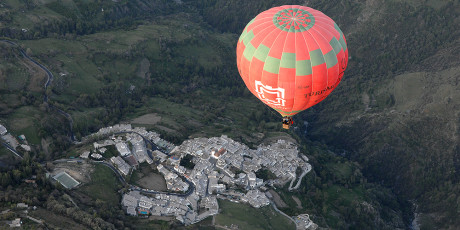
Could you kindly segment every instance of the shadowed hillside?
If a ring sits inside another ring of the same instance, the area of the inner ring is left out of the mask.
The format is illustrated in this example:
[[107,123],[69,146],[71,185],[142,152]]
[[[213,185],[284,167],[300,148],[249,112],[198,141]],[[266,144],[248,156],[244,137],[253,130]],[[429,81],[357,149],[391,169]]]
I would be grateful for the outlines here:
[[[56,77],[47,92],[51,103],[73,116],[73,128],[78,139],[104,126],[131,120],[147,113],[159,118],[148,127],[172,142],[179,143],[189,137],[227,135],[252,147],[265,140],[288,136],[280,129],[279,118],[247,91],[237,72],[234,51],[239,34],[247,23],[259,12],[280,4],[303,4],[322,11],[336,21],[346,36],[350,54],[349,65],[341,84],[326,100],[296,117],[297,131],[291,133],[300,143],[302,151],[311,158],[313,169],[299,190],[292,193],[280,189],[280,195],[288,205],[283,211],[293,215],[307,212],[319,226],[337,229],[386,229],[409,228],[412,217],[411,200],[418,204],[419,222],[422,229],[453,229],[459,225],[460,197],[459,99],[460,1],[351,0],[347,1],[201,0],[166,1],[161,0],[110,1],[54,0],[6,0],[0,4],[0,36],[14,39],[31,56],[49,68]],[[0,121],[16,134],[25,133],[35,151],[32,156],[35,161],[47,161],[66,156],[71,152],[66,120],[61,117],[58,121],[42,102],[45,75],[20,55],[17,48],[0,42]],[[151,222],[128,218],[115,206],[102,210],[111,203],[101,200],[91,201],[82,194],[73,194],[82,205],[80,211],[92,214],[118,228],[151,227],[182,228],[165,222]],[[23,186],[19,169],[14,173],[3,170],[0,176],[5,194],[13,194]],[[52,199],[41,197],[36,203],[52,212],[59,202],[68,205],[62,191],[54,190]],[[20,202],[22,196],[5,196],[5,202]],[[39,194],[49,194],[53,187],[45,184]],[[297,208],[292,194],[299,198],[306,208]],[[26,196],[34,197],[32,189]],[[6,159],[7,151],[0,154]]]
[[390,186],[403,198],[414,200],[420,205],[418,211],[424,213],[421,220],[428,228],[447,228],[458,225],[459,205],[460,173],[459,131],[460,93],[458,85],[460,78],[457,53],[460,49],[459,6],[458,2],[429,1],[419,4],[404,2],[367,1],[357,5],[362,9],[350,26],[344,25],[350,49],[351,60],[343,82],[333,95],[312,110],[303,114],[303,118],[311,123],[309,136],[346,150],[349,158],[357,160],[364,166],[364,172],[374,181]]

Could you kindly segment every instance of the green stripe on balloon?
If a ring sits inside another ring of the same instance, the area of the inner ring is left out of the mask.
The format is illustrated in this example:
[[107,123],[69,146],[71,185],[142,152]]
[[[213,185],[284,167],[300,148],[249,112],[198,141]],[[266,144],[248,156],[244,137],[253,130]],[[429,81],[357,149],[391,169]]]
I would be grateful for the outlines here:
[[243,31],[239,38],[239,42],[241,42],[241,41],[248,33],[247,29],[255,20],[255,18],[253,18],[246,26],[243,30]]
[[295,68],[296,60],[296,55],[295,53],[291,53],[283,52],[282,55],[280,63],[280,67],[285,68]]
[[273,108],[274,110],[281,113],[286,114],[290,113],[291,112],[287,112],[280,109]]
[[[334,37],[329,42],[333,49],[326,54],[323,54],[320,49],[314,50],[310,52],[310,60],[296,61],[296,57],[295,53],[283,53],[281,59],[279,59],[268,56],[269,50],[271,49],[261,43],[257,49],[250,43],[254,36],[253,30],[248,32],[243,32],[240,40],[242,40],[246,47],[243,53],[244,57],[251,62],[253,56],[262,61],[265,61],[264,68],[265,71],[275,74],[279,74],[279,68],[296,68],[296,75],[301,76],[313,74],[311,67],[320,65],[326,63],[328,68],[336,65],[338,61],[336,55],[342,49],[346,50],[346,45],[342,35],[339,41]],[[336,30],[340,33],[341,33],[340,29]],[[338,28],[335,24],[336,29]]]
[[268,56],[265,61],[264,68],[262,68],[266,71],[270,73],[277,74],[279,73],[280,61],[280,59],[275,58]]
[[339,42],[342,46],[345,52],[347,50],[347,46],[345,41],[343,37],[343,34],[340,38]]
[[247,25],[246,27],[250,26],[253,22],[254,24],[255,19],[254,17]]
[[248,42],[249,44],[250,42],[254,37],[254,34],[252,30],[250,31],[245,35],[243,39],[242,39],[245,46],[248,46]]
[[335,50],[332,50],[330,51],[324,55],[324,56],[326,63],[327,68],[329,68],[335,66],[338,62],[336,54],[334,51]]
[[308,54],[310,54],[310,58],[312,66],[317,66],[322,64],[325,63],[324,57],[320,49],[317,49],[312,51]]
[[342,50],[342,46],[339,42],[334,36],[329,43],[333,49],[336,54],[337,54]]
[[337,31],[338,32],[339,32],[341,38],[343,35],[343,33],[339,27],[336,23],[334,23],[334,27]]
[[347,47],[346,42],[345,42],[343,33],[336,23],[334,23],[334,28],[339,32],[340,36],[339,42],[341,45],[344,51],[348,50],[347,49]]
[[245,49],[243,53],[243,56],[249,61],[251,61],[255,51],[256,51],[256,49],[249,41],[248,44],[247,44]]
[[242,40],[247,34],[246,28],[245,28],[239,38],[239,41],[237,42],[241,42]]
[[270,50],[270,48],[262,44],[261,43],[254,54],[254,58],[255,57],[259,60],[261,61],[265,61],[266,57],[267,57]]
[[303,76],[312,74],[311,61],[309,60],[299,60],[301,61],[296,61],[296,75],[299,76]]
[[287,112],[288,111],[282,111],[284,110],[274,108],[274,110],[279,112],[282,113],[289,115],[301,112],[304,110],[295,110]]

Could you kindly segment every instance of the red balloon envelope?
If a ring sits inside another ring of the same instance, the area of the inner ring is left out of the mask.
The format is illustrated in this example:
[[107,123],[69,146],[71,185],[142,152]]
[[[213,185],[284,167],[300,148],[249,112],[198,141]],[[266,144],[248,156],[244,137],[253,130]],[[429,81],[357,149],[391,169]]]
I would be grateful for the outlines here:
[[237,63],[239,72],[249,90],[257,97],[266,104],[277,111],[283,116],[292,116],[318,103],[327,97],[340,82],[348,62],[348,52],[345,38],[343,33],[334,21],[320,11],[308,7],[295,5],[284,5],[286,6],[275,7],[261,13],[248,23],[240,37],[237,46]]

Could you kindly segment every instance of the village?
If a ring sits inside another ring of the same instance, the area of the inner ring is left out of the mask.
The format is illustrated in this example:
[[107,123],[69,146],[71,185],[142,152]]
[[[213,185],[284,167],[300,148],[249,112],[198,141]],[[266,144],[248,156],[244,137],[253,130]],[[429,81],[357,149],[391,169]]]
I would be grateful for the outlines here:
[[[78,158],[66,159],[61,161],[89,161],[101,163],[113,169],[130,189],[122,195],[121,203],[127,215],[138,216],[171,216],[186,225],[194,224],[219,213],[219,204],[217,199],[223,199],[238,203],[246,203],[255,208],[259,208],[272,204],[276,210],[291,219],[296,225],[298,229],[310,229],[316,225],[308,218],[308,214],[303,214],[296,217],[290,217],[280,211],[276,208],[273,196],[268,190],[290,183],[289,190],[298,188],[303,178],[312,168],[306,156],[301,154],[294,143],[284,140],[279,140],[269,145],[259,145],[255,150],[226,136],[207,138],[198,138],[187,140],[178,146],[160,138],[159,133],[148,131],[142,127],[133,127],[129,124],[122,124],[99,129],[98,132],[83,138],[81,142],[92,143],[90,149],[83,151]],[[124,180],[136,170],[138,170],[141,164],[149,166],[164,177],[167,191],[158,191],[138,185],[129,184]],[[72,189],[82,184],[63,169],[50,178],[59,183],[66,189]],[[102,157],[111,145],[116,148],[117,155],[109,158]],[[271,176],[263,178],[258,177],[260,170]],[[2,130],[2,139],[6,132]],[[186,166],[180,163],[187,162]]]
[[[301,169],[302,177],[312,169],[306,156],[299,156],[299,152],[295,143],[280,140],[270,145],[262,145],[254,150],[225,136],[209,138],[197,138],[185,141],[179,147],[163,140],[154,132],[149,132],[142,128],[132,128],[128,125],[101,129],[98,133],[102,134],[127,132],[102,142],[94,142],[94,148],[100,149],[109,144],[115,144],[121,156],[112,157],[111,161],[123,175],[127,176],[131,169],[135,170],[138,163],[146,162],[150,164],[156,163],[157,170],[165,177],[168,193],[157,192],[142,188],[134,187],[127,193],[123,195],[122,204],[128,215],[136,215],[173,216],[181,222],[187,225],[196,223],[210,216],[217,215],[219,209],[217,199],[225,199],[239,203],[247,203],[256,208],[269,205],[271,196],[267,191],[270,186],[283,185],[291,180],[290,189],[297,178],[297,169]],[[269,170],[276,178],[265,180],[256,176],[256,172],[261,169]],[[145,146],[143,136],[150,140],[161,149],[152,151],[150,155]],[[181,160],[189,154],[194,168],[186,168],[180,165]],[[127,148],[129,142],[133,146],[131,151]],[[296,187],[300,184],[302,178],[299,178]]]
[[[124,195],[122,203],[129,215],[175,215],[178,220],[187,225],[195,223],[218,213],[218,204],[216,198],[225,199],[239,203],[247,203],[256,208],[262,207],[270,204],[268,186],[279,185],[296,179],[296,169],[300,167],[305,172],[311,171],[311,165],[298,156],[298,151],[294,144],[280,140],[271,146],[261,146],[256,151],[225,136],[210,138],[198,138],[186,141],[181,145],[173,149],[166,161],[161,154],[160,163],[157,168],[164,175],[168,185],[168,190],[185,192],[188,188],[183,180],[178,176],[183,176],[193,183],[194,190],[189,196],[157,194],[153,198],[142,195],[137,191],[132,191]],[[257,178],[255,172],[264,167],[276,175],[276,179],[265,181],[261,178]],[[179,164],[180,160],[187,155],[192,155],[193,169],[187,169]],[[170,172],[166,167],[170,167],[174,170]],[[173,186],[178,183],[184,186]],[[238,175],[233,171],[239,171]]]

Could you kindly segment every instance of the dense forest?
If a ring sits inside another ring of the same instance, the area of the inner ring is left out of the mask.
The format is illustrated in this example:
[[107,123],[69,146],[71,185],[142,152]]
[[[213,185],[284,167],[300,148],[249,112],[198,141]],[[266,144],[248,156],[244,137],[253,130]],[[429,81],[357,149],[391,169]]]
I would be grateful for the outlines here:
[[[45,92],[51,99],[49,103],[73,114],[92,112],[91,119],[74,117],[74,132],[78,139],[108,125],[116,124],[144,111],[161,113],[166,117],[180,118],[181,113],[153,107],[145,108],[154,97],[167,101],[166,106],[179,105],[198,114],[195,118],[201,126],[179,121],[174,133],[158,130],[166,139],[178,144],[205,127],[212,127],[207,135],[226,133],[236,140],[245,142],[251,146],[257,143],[250,133],[262,133],[267,136],[280,131],[277,122],[279,117],[266,107],[258,103],[243,85],[236,69],[234,48],[240,32],[257,13],[276,5],[289,4],[304,4],[322,11],[333,18],[345,33],[350,51],[349,65],[343,81],[331,96],[322,103],[296,117],[296,125],[308,121],[308,126],[299,126],[295,132],[289,132],[302,144],[302,152],[312,158],[314,170],[295,194],[312,206],[307,211],[320,226],[342,229],[384,229],[407,228],[412,220],[414,208],[411,202],[418,204],[417,212],[426,214],[421,229],[446,229],[459,224],[460,206],[460,153],[458,145],[458,109],[455,90],[444,85],[457,85],[458,71],[445,72],[459,64],[455,54],[458,49],[460,7],[458,1],[425,1],[418,3],[407,1],[290,1],[192,0],[174,1],[152,0],[118,1],[73,1],[71,5],[64,1],[37,2],[20,0],[16,5],[5,3],[0,10],[0,36],[18,41],[28,53],[46,64],[57,77],[48,91],[30,88],[30,77],[18,86],[1,76],[23,74],[28,70],[13,67],[18,59],[19,49],[2,44],[2,65],[0,69],[0,119],[9,120],[23,107],[32,108],[41,118],[34,118],[39,139],[52,140],[46,151],[40,143],[35,144],[36,154],[24,160],[16,170],[1,171],[3,202],[28,201],[77,220],[77,214],[101,217],[81,224],[88,227],[113,228],[132,227],[132,221],[125,218],[117,207],[101,209],[109,205],[101,201],[86,204],[80,214],[65,199],[66,191],[39,179],[37,195],[22,181],[32,175],[43,178],[42,166],[32,163],[30,159],[41,162],[62,157],[72,145],[68,137],[67,120],[43,105],[42,96]],[[126,34],[152,24],[161,28],[147,39],[140,39],[123,50],[108,51],[109,44],[89,44],[90,38],[99,34]],[[72,45],[82,44],[81,49],[33,51],[39,48],[27,46],[48,39],[65,41]],[[68,77],[59,76],[69,68],[62,59],[82,57],[94,66],[82,72],[69,71]],[[98,86],[95,91],[83,90],[72,93],[78,78],[90,74]],[[50,15],[33,24],[21,22],[17,16],[22,10],[39,15],[43,9]],[[410,97],[416,90],[400,82],[417,72],[415,87],[425,88],[424,92]],[[293,215],[305,211],[289,207],[282,211]],[[246,111],[235,105],[243,100],[248,106]],[[426,105],[444,103],[446,108],[430,107]],[[344,191],[340,196],[334,195],[334,189]],[[22,189],[26,191],[23,196],[14,193]],[[125,66],[114,60],[135,64]],[[52,193],[51,199],[39,194]],[[446,95],[440,99],[432,95]],[[25,24],[28,32],[21,30]],[[121,73],[126,68],[132,72]],[[142,68],[145,59],[149,63]]]

